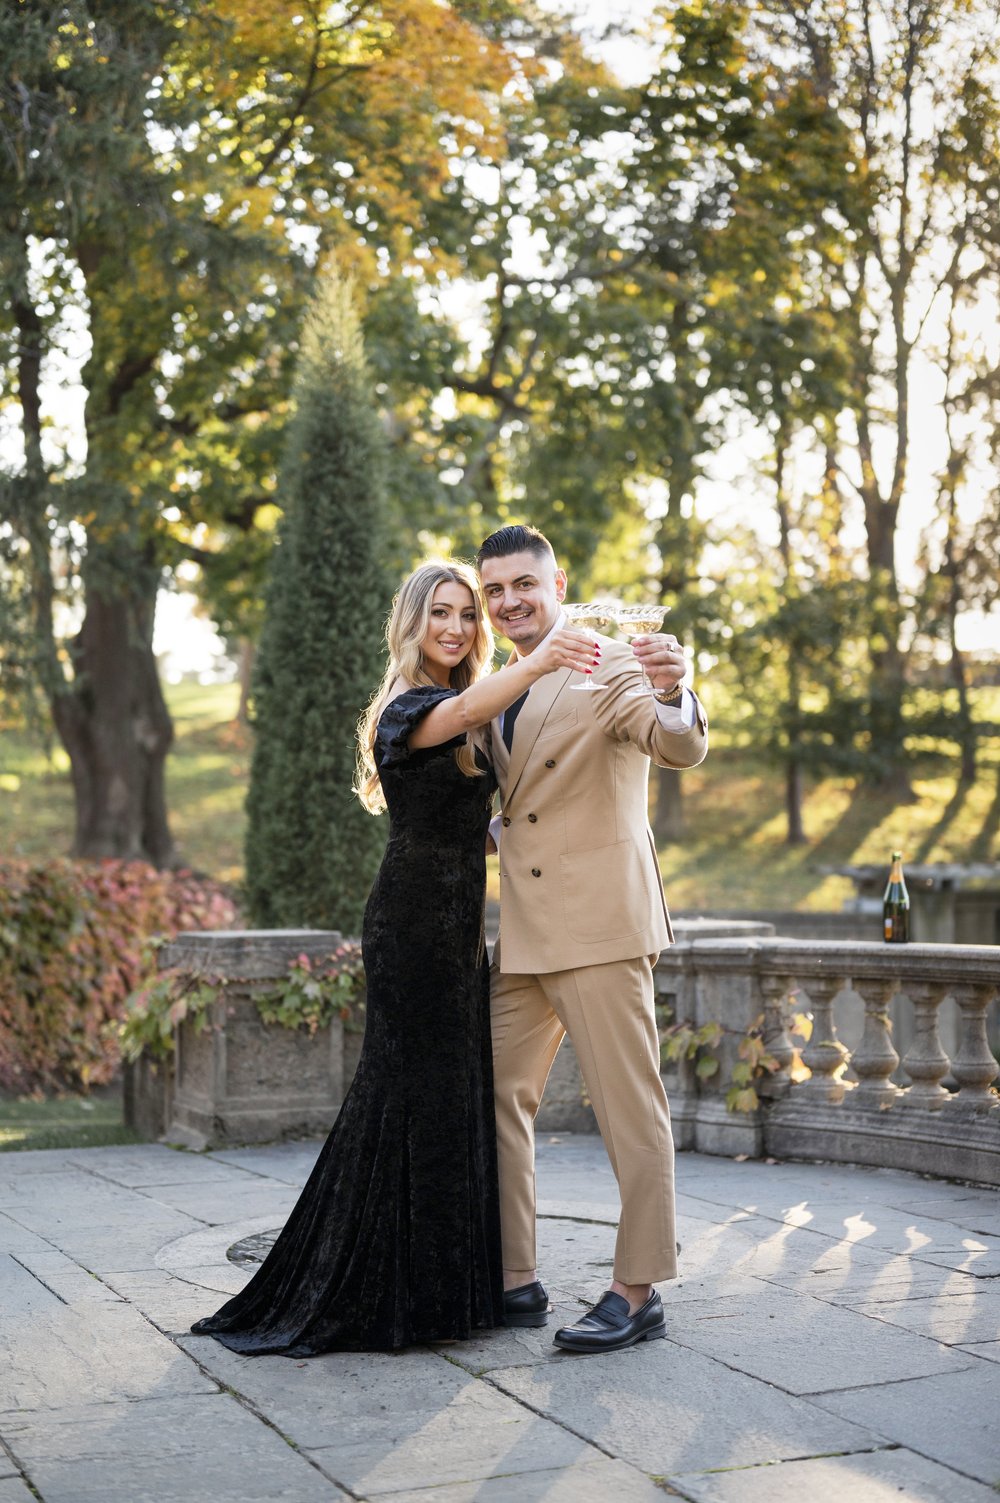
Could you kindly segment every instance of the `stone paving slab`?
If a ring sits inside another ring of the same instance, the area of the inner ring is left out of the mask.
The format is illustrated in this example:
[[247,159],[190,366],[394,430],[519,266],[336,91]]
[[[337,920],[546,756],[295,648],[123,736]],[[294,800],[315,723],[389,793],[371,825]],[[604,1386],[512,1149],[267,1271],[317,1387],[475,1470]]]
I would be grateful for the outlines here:
[[0,1252],[20,1256],[26,1253],[41,1254],[58,1250],[49,1241],[22,1225],[6,1212],[0,1212]]
[[833,1303],[853,1308],[885,1302],[894,1302],[914,1297],[941,1297],[983,1292],[983,1285],[970,1275],[919,1263],[912,1258],[896,1257],[875,1266],[869,1264],[851,1269],[822,1268],[769,1277],[766,1282]]
[[251,1214],[256,1218],[264,1215],[273,1217],[273,1226],[281,1226],[294,1205],[299,1193],[299,1187],[264,1181],[259,1177],[242,1174],[236,1183],[230,1180],[143,1187],[141,1194],[154,1206],[162,1206],[182,1213],[208,1225],[228,1225]]
[[415,1349],[394,1357],[384,1354],[337,1354],[297,1362],[280,1357],[245,1358],[207,1338],[189,1337],[179,1343],[221,1382],[246,1396],[255,1408],[353,1494],[369,1497],[448,1482],[561,1468],[598,1458],[601,1453],[559,1424],[542,1419],[437,1353]]
[[186,1336],[193,1321],[213,1312],[233,1293],[237,1293],[249,1277],[249,1271],[228,1265],[222,1269],[209,1268],[204,1276],[212,1278],[219,1288],[208,1287],[200,1280],[196,1283],[162,1270],[115,1273],[104,1275],[106,1285],[153,1323],[159,1330]]
[[966,1347],[971,1343],[1000,1342],[1000,1288],[987,1288],[976,1293],[946,1294],[934,1296],[919,1296],[852,1307],[859,1313],[882,1320],[943,1343]]
[[644,1344],[602,1360],[600,1378],[595,1380],[594,1359],[564,1354],[559,1362],[540,1367],[520,1367],[490,1372],[489,1381],[538,1412],[552,1418],[570,1417],[574,1430],[610,1454],[658,1477],[681,1471],[761,1464],[783,1458],[867,1448],[880,1444],[862,1422],[827,1426],[814,1406],[667,1340]]
[[449,1359],[472,1373],[479,1374],[501,1369],[561,1361],[563,1355],[553,1345],[553,1334],[560,1326],[578,1321],[588,1306],[582,1299],[558,1300],[553,1297],[554,1289],[548,1288],[552,1309],[547,1328],[515,1328],[485,1333],[471,1340],[457,1343],[449,1351]]
[[[0,1415],[14,1411],[41,1409],[54,1411],[79,1402],[82,1395],[95,1404],[117,1399],[147,1397],[151,1394],[215,1392],[216,1387],[168,1339],[152,1329],[139,1312],[122,1303],[108,1304],[94,1302],[70,1306],[17,1265],[2,1269],[2,1319],[0,1323]],[[5,1423],[0,1422],[0,1434],[7,1438]]]
[[16,1263],[67,1305],[91,1302],[110,1303],[121,1302],[121,1296],[99,1279],[57,1250],[42,1252],[22,1252],[16,1255]]
[[922,1251],[919,1256],[921,1261],[937,1266],[971,1274],[975,1278],[984,1280],[1000,1278],[1000,1239],[981,1236],[970,1233],[961,1251]]
[[916,1210],[928,1220],[941,1220],[953,1226],[977,1233],[1000,1237],[1000,1214],[996,1207],[996,1190],[988,1194],[966,1195],[928,1200],[916,1207],[905,1202],[892,1208],[906,1212]]
[[[861,1383],[883,1383],[953,1371],[970,1366],[970,1359],[953,1353],[947,1346],[847,1309],[827,1306],[763,1284],[757,1297],[746,1300],[741,1298],[685,1303],[671,1308],[669,1339],[798,1396],[857,1386]],[[822,1320],[822,1340],[817,1342],[817,1327]]]
[[1000,1341],[982,1343],[964,1344],[958,1349],[993,1362],[1000,1363]]
[[51,1415],[22,1416],[7,1425],[10,1445],[47,1503],[190,1503],[203,1499],[216,1503],[335,1503],[346,1496],[277,1434],[229,1395],[215,1393],[211,1398],[153,1399],[146,1402],[70,1409],[54,1422]]
[[602,1458],[562,1470],[502,1476],[391,1494],[391,1503],[664,1503],[664,1490],[644,1474],[620,1462]]
[[863,1498],[865,1503],[985,1503],[996,1503],[995,1491],[906,1450],[885,1450],[847,1456],[825,1457],[702,1476],[671,1476],[669,1485],[692,1503],[843,1503]]
[[216,1163],[228,1165],[281,1182],[302,1186],[315,1163],[322,1145],[318,1141],[295,1142],[213,1151],[211,1157]]
[[239,1265],[226,1262],[191,1266],[176,1271],[176,1277],[196,1289],[204,1290],[203,1303],[208,1305],[209,1313],[213,1313],[225,1301],[244,1287],[252,1275],[253,1269],[248,1265]]
[[67,1224],[67,1213],[72,1212],[72,1225],[92,1225],[107,1213],[134,1203],[129,1189],[69,1164],[54,1173],[13,1179],[2,1198],[2,1208],[19,1219],[28,1212],[61,1227]]
[[852,1210],[844,1205],[830,1206],[798,1205],[786,1208],[780,1216],[781,1225],[801,1227],[842,1244],[882,1253],[912,1255],[924,1259],[949,1255],[963,1255],[972,1243],[989,1247],[989,1238],[981,1238],[943,1220],[884,1207]]
[[[0,1155],[0,1188],[16,1179],[23,1178],[30,1179],[36,1177],[40,1174],[57,1172],[71,1166],[70,1150],[62,1149],[47,1149],[45,1150],[28,1150],[17,1152],[6,1152]],[[101,1152],[106,1150],[95,1150]]]
[[547,1329],[499,1331],[447,1348],[312,1359],[244,1358],[187,1331],[191,1320],[214,1310],[253,1273],[225,1256],[234,1241],[278,1227],[315,1160],[319,1143],[287,1143],[198,1155],[152,1145],[0,1155],[0,1404],[33,1403],[36,1410],[0,1412],[0,1438],[12,1446],[15,1462],[0,1460],[0,1503],[146,1503],[354,1497],[364,1503],[651,1503],[665,1487],[695,1503],[753,1503],[762,1487],[769,1497],[880,1503],[887,1497],[970,1503],[997,1478],[1000,1359],[995,1288],[983,1273],[996,1249],[995,1196],[891,1171],[678,1157],[680,1278],[663,1286],[669,1339],[603,1358],[574,1358],[552,1348],[551,1332],[608,1286],[618,1210],[615,1181],[600,1140],[559,1134],[538,1145],[540,1270],[556,1306]]
[[228,1164],[215,1157],[174,1149],[157,1143],[105,1148],[67,1150],[67,1163],[90,1174],[129,1188],[209,1182],[242,1182],[244,1178],[254,1178],[247,1171]]
[[59,1238],[59,1247],[81,1267],[99,1275],[117,1272],[147,1270],[153,1268],[158,1250],[166,1240],[174,1238],[185,1228],[197,1227],[199,1223],[187,1218],[173,1217],[163,1219],[146,1216],[141,1206],[132,1206],[132,1214],[135,1219],[118,1228],[112,1226],[85,1228],[78,1231],[68,1227],[61,1237],[57,1231],[48,1231],[46,1237]]
[[862,1423],[885,1438],[975,1478],[1000,1491],[1000,1365],[979,1361],[964,1371],[818,1397],[811,1402],[843,1418]]
[[37,1503],[37,1494],[32,1493],[24,1482],[18,1475],[6,1478],[0,1479],[0,1503]]

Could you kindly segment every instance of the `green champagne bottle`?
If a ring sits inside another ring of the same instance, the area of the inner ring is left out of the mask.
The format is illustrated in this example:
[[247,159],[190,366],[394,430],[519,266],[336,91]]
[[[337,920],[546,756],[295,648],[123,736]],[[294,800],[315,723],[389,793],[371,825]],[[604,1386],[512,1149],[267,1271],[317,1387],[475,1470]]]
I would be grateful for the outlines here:
[[910,902],[903,873],[901,852],[893,852],[891,859],[892,863],[888,882],[884,892],[883,903],[884,941],[892,943],[904,943],[909,941],[909,922]]

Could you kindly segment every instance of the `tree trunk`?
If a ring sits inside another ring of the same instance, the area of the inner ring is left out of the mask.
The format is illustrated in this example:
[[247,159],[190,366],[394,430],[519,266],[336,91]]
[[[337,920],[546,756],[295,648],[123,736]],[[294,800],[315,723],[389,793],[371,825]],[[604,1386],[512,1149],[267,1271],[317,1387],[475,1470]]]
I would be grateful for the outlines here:
[[[775,456],[775,484],[776,504],[779,522],[779,547],[784,569],[784,590],[787,599],[798,592],[792,548],[792,519],[784,480],[790,433],[783,417],[776,439]],[[802,768],[798,757],[792,753],[786,763],[786,832],[785,843],[792,846],[806,843],[802,813]],[[788,690],[785,708],[789,724],[789,738],[794,742],[798,737],[801,718],[801,687],[795,640],[789,643],[788,662]]]
[[967,668],[964,655],[957,645],[955,616],[953,611],[949,618],[949,625],[951,652],[950,661],[950,675],[959,693],[959,711],[957,733],[961,749],[960,781],[964,783],[972,782],[976,779],[977,763],[977,731],[970,704]]
[[899,802],[913,801],[914,797],[905,758],[905,725],[903,711],[905,684],[905,657],[899,646],[900,616],[894,545],[897,507],[875,498],[866,498],[866,526],[868,541],[869,576],[872,590],[869,708],[874,774],[872,782],[890,791]]
[[807,843],[802,814],[803,780],[801,763],[796,759],[792,759],[786,765],[786,816],[787,820],[786,843],[790,845],[799,845]]
[[678,770],[670,768],[657,768],[656,797],[653,824],[654,837],[658,845],[678,842],[684,838],[686,825],[682,783]]
[[82,857],[140,859],[162,868],[170,864],[174,853],[165,802],[165,759],[173,738],[173,726],[161,690],[151,643],[156,587],[147,596],[134,588],[117,594],[91,586],[86,589],[84,622],[70,649],[74,668],[74,683],[54,697],[52,708],[57,730],[70,759],[76,806],[76,831],[72,854]]

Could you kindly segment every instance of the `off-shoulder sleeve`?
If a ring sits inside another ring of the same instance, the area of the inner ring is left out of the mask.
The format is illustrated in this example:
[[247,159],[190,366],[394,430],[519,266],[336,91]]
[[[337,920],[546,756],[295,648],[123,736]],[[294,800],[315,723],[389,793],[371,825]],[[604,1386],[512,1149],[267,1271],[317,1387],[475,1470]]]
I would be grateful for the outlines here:
[[437,705],[455,696],[455,690],[430,685],[408,689],[389,703],[382,712],[377,727],[375,751],[377,764],[381,766],[397,765],[406,761],[410,754],[408,742],[410,736],[425,716]]

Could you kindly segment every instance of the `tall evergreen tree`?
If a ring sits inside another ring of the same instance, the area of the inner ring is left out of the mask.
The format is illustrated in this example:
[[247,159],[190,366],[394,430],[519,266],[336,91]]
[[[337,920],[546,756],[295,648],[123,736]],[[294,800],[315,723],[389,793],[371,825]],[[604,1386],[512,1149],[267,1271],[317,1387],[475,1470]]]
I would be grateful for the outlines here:
[[384,668],[382,629],[392,589],[380,560],[385,556],[385,437],[378,417],[351,284],[333,272],[324,279],[303,326],[295,393],[296,404],[280,478],[280,498],[284,513],[270,570],[254,689],[256,738],[248,797],[247,887],[252,919],[263,927],[333,927],[357,933],[366,895],[381,853],[384,831],[352,794],[356,724]]

